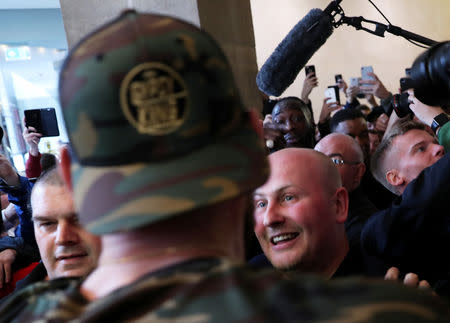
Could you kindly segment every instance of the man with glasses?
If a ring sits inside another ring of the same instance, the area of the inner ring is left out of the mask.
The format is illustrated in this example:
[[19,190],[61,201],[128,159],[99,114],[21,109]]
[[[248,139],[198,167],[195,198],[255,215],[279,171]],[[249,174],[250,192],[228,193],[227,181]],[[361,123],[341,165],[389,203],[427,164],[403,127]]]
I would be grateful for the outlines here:
[[323,138],[314,148],[314,149],[321,152],[330,157],[334,164],[338,166],[338,170],[341,176],[343,186],[347,189],[348,192],[352,192],[359,187],[362,178],[366,170],[363,153],[357,142],[351,137],[347,135],[339,133],[333,133]]
[[315,150],[321,152],[330,157],[333,162],[336,166],[341,178],[343,186],[349,192],[349,208],[348,217],[345,223],[346,232],[351,245],[360,246],[360,233],[363,225],[370,216],[377,211],[377,209],[363,191],[360,185],[366,169],[363,152],[357,142],[351,137],[347,135],[339,133],[333,133],[323,138],[315,147]]
[[[334,114],[330,121],[330,128],[332,133],[340,133],[348,135],[354,138],[361,148],[364,154],[364,162],[367,169],[370,169],[370,143],[368,126],[365,117],[362,112],[356,109],[342,109]],[[366,171],[361,181],[361,187],[363,191],[369,199],[379,210],[389,206],[395,196],[375,179],[369,171]]]

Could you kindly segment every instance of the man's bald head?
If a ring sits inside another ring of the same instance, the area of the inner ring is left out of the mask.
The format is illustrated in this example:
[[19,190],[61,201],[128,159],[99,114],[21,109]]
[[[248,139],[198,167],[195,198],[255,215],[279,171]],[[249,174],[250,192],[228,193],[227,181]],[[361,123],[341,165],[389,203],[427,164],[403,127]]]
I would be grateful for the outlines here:
[[355,161],[359,161],[364,162],[364,156],[363,152],[361,148],[354,138],[348,135],[340,133],[333,133],[328,135],[319,141],[316,145],[314,149],[317,151],[321,152],[328,156],[328,154],[324,151],[328,151],[329,149],[344,150],[348,151],[348,157]]
[[332,275],[341,262],[348,250],[348,244],[344,226],[348,210],[348,195],[346,190],[342,187],[340,175],[330,158],[321,153],[310,149],[291,148],[278,151],[269,156],[271,168],[271,173],[268,181],[254,192],[253,198],[254,204],[254,231],[266,256],[275,267],[281,269],[293,269],[322,274],[328,277]]
[[282,173],[289,172],[302,172],[309,175],[312,181],[319,183],[323,188],[330,192],[335,192],[337,188],[342,187],[342,182],[340,176],[330,158],[323,154],[314,150],[305,148],[286,148],[269,155],[269,159],[271,170],[270,178],[275,177]]
[[353,191],[359,186],[365,171],[364,156],[362,149],[355,139],[347,135],[339,133],[333,133],[323,138],[315,147],[315,150],[319,151],[336,161],[336,165],[341,177],[343,185],[349,192]]

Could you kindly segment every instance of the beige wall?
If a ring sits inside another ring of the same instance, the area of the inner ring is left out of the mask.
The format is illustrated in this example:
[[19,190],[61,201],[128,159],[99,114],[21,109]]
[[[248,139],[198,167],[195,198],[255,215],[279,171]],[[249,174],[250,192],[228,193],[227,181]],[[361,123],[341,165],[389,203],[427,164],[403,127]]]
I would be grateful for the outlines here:
[[[413,45],[402,38],[387,33],[384,39],[363,31],[356,31],[353,27],[342,26],[335,30],[328,40],[311,59],[308,64],[315,64],[320,86],[312,91],[311,98],[317,120],[321,107],[325,88],[334,83],[334,74],[342,74],[346,81],[360,75],[360,67],[364,65],[372,65],[376,73],[390,91],[397,91],[399,78],[404,76],[404,68],[410,66],[415,58],[423,49]],[[286,35],[293,26],[313,8],[324,9],[331,0],[251,0],[258,67],[260,68],[278,44]],[[450,0],[377,0],[373,1],[393,24],[409,31],[437,41],[450,40]],[[367,0],[343,0],[341,6],[345,12],[346,16],[360,16],[386,24],[383,18]],[[292,95],[299,96],[305,75],[302,69],[296,80],[285,92],[282,96]]]
[[245,105],[251,107],[260,107],[261,99],[255,81],[257,70],[255,49],[250,4],[249,0],[160,0],[60,0],[61,8],[69,47],[71,47],[89,32],[103,23],[115,17],[123,10],[129,6],[139,11],[173,15],[199,26],[210,32],[223,48],[233,68],[233,72],[243,100]]

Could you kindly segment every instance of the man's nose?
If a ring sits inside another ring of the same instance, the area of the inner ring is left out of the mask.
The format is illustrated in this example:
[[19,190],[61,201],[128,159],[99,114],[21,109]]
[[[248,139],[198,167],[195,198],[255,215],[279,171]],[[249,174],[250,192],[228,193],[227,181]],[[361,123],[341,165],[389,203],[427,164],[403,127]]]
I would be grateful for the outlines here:
[[274,202],[269,203],[269,204],[264,215],[263,224],[267,227],[271,226],[275,226],[284,222],[286,220],[285,219],[281,212],[281,207],[278,203]]
[[286,132],[287,132],[291,131],[294,127],[294,122],[292,122],[292,121],[288,119],[285,124],[285,128]]
[[444,148],[442,145],[437,144],[433,144],[433,155],[436,156],[442,157],[445,153]]
[[75,244],[79,242],[79,238],[76,227],[75,227],[71,224],[65,221],[60,221],[62,222],[58,223],[58,228],[56,234],[56,244],[61,245],[70,245]]

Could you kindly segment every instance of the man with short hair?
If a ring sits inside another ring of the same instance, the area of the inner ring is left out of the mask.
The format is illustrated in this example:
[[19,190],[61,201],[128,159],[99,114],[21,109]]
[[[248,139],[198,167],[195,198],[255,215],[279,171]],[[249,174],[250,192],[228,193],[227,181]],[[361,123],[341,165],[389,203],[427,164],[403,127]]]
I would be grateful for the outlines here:
[[347,135],[339,133],[333,133],[323,138],[316,146],[315,150],[319,151],[330,157],[336,166],[340,174],[343,185],[349,193],[349,207],[348,216],[345,224],[347,236],[352,246],[359,247],[360,243],[360,237],[361,227],[371,215],[377,211],[377,209],[368,198],[362,190],[360,184],[366,169],[364,162],[364,155],[358,143],[351,137]]
[[100,238],[83,229],[80,224],[75,209],[72,196],[70,190],[66,187],[56,167],[41,176],[32,189],[31,199],[32,215],[36,240],[39,248],[43,266],[49,279],[53,279],[63,277],[82,277],[86,276],[96,267],[101,249],[101,245]]
[[[285,149],[270,155],[271,174],[268,181],[262,186],[255,190],[253,197],[254,203],[254,230],[265,256],[260,255],[251,260],[251,265],[266,266],[269,260],[272,266],[283,271],[292,270],[319,274],[327,278],[354,275],[366,275],[383,277],[389,267],[380,260],[369,257],[361,253],[359,236],[363,222],[359,216],[348,228],[346,224],[348,212],[348,194],[342,182],[337,166],[332,161],[336,155],[330,157],[316,151],[305,149]],[[350,231],[349,238],[346,231]]]
[[346,134],[354,138],[358,143],[363,151],[365,160],[370,159],[370,145],[369,134],[367,126],[367,122],[364,116],[360,110],[352,109],[343,109],[336,112],[333,116],[330,121],[330,128],[332,133],[341,133]]
[[392,128],[380,144],[372,157],[371,165],[373,174],[376,179],[392,192],[397,195],[401,195],[409,183],[417,177],[422,170],[432,165],[444,156],[444,147],[439,144],[437,138],[429,133],[425,124],[407,119],[400,119]]
[[[400,119],[395,123],[382,140],[373,157],[373,172],[377,179],[392,191],[399,196],[390,207],[377,212],[368,220],[362,231],[361,239],[364,250],[369,253],[382,258],[403,270],[408,269],[418,274],[435,286],[439,293],[450,295],[450,261],[448,257],[442,254],[442,248],[450,243],[448,211],[447,202],[450,195],[450,154],[445,154],[443,145],[448,145],[450,137],[449,135],[450,123],[445,124],[441,129],[439,142],[429,131],[424,124],[412,121]],[[424,109],[437,116],[442,109],[428,107]]]
[[275,105],[270,116],[266,116],[264,123],[264,131],[266,142],[270,151],[274,151],[288,147],[298,147],[313,148],[315,141],[315,127],[313,118],[308,106],[303,101],[296,97],[286,97],[279,100]]
[[[76,278],[85,277],[96,267],[101,248],[100,238],[82,229],[75,213],[73,201],[70,190],[65,185],[57,169],[53,168],[40,177],[33,187],[31,195],[31,203],[34,232],[39,250],[41,261],[25,278],[17,282],[15,287],[16,291],[36,282],[65,277]],[[18,251],[20,257],[24,257],[22,248]]]
[[65,290],[55,290],[21,299],[22,308],[8,306],[16,300],[0,308],[0,320],[9,321],[33,320],[110,322],[149,321],[206,321],[211,322],[300,320],[306,317],[312,321],[345,319],[371,308],[369,322],[397,321],[403,318],[447,320],[448,316],[446,303],[398,286],[350,280],[343,285],[329,283],[313,277],[299,277],[287,282],[278,271],[259,272],[243,265],[244,253],[243,232],[249,194],[266,180],[268,170],[262,143],[253,127],[258,125],[257,115],[243,109],[225,54],[209,35],[192,25],[171,17],[126,11],[118,18],[90,34],[71,50],[62,68],[59,87],[61,104],[76,158],[71,166],[68,150],[62,150],[61,161],[64,178],[73,188],[75,204],[82,224],[90,231],[101,235],[103,248],[98,267],[79,285],[74,284]]
[[284,270],[298,270],[302,272],[317,273],[329,278],[333,276],[349,251],[349,247],[345,232],[344,223],[347,217],[348,205],[348,193],[342,186],[339,174],[329,158],[313,150],[303,149],[284,149],[270,155],[271,173],[267,182],[262,186],[256,189],[253,195],[254,215],[254,230],[263,251],[274,267]]

